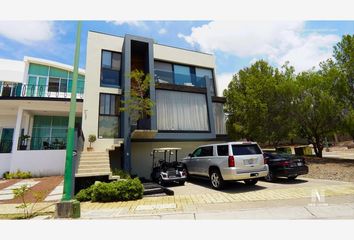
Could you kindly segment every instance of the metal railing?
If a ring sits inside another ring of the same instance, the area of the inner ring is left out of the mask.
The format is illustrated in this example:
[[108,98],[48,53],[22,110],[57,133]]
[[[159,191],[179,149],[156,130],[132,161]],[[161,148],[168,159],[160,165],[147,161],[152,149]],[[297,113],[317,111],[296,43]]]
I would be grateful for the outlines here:
[[[71,98],[71,92],[68,92],[68,86],[62,87],[60,90],[59,86],[39,85],[40,84],[35,85],[31,84],[16,83],[0,82],[0,97],[9,97],[7,98],[16,97],[34,97],[39,98],[37,97],[50,98]],[[81,87],[77,87],[77,98],[82,99],[83,97],[84,89]]]
[[31,137],[29,141],[27,141],[31,144],[27,145],[21,145],[19,146],[19,150],[59,150],[66,149],[66,137],[55,137],[51,136],[53,137]]

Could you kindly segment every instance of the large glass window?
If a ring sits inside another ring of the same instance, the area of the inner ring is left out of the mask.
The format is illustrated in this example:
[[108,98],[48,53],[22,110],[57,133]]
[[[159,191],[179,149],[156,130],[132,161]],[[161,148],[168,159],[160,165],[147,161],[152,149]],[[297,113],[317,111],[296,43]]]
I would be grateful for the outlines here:
[[175,65],[174,66],[174,76],[175,84],[180,85],[182,85],[193,86],[192,81],[192,79],[191,70],[189,66]]
[[159,83],[169,83],[173,84],[173,73],[172,64],[163,62],[155,61],[155,66],[154,64],[155,72],[155,81]]
[[60,80],[59,78],[55,78],[51,77],[49,78],[48,87],[48,91],[51,92],[58,92],[59,90],[59,84]]
[[157,90],[156,93],[157,124],[158,130],[173,131],[209,131],[209,127],[208,114],[205,94],[201,94],[175,91]]
[[101,85],[103,86],[112,87],[119,87],[120,85],[120,80],[121,60],[121,55],[120,53],[103,50],[102,53],[101,77]]
[[100,94],[99,117],[98,130],[98,134],[99,138],[118,138],[119,136],[119,106],[120,104],[118,95],[108,94]]
[[[33,122],[33,127],[31,139],[31,150],[50,149],[66,149],[66,142],[68,121],[68,117],[64,116],[43,116],[35,115]],[[77,118],[75,122],[81,122],[81,118]]]

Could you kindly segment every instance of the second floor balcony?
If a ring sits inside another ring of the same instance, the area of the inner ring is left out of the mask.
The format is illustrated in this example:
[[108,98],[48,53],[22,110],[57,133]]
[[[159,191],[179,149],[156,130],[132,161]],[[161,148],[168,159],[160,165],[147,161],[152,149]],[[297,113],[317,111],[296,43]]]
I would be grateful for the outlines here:
[[[71,90],[72,86],[68,83],[65,85],[61,84],[47,84],[49,85],[41,84],[37,84],[17,83],[0,81],[0,98],[19,98],[23,97],[38,98],[71,98]],[[84,87],[83,89],[84,83],[83,81],[78,84],[77,89],[77,99],[83,99]]]

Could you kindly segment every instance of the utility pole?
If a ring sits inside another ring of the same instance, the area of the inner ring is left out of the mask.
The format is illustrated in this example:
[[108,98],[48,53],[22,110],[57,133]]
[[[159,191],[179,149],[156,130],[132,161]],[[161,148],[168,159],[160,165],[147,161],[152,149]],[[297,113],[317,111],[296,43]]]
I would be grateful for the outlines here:
[[75,54],[74,61],[73,74],[71,94],[70,108],[68,128],[67,136],[66,159],[65,166],[64,185],[63,196],[61,202],[57,204],[56,209],[56,216],[63,218],[73,218],[80,217],[80,203],[76,201],[73,201],[73,190],[74,184],[73,179],[73,156],[75,133],[76,102],[78,71],[80,48],[81,32],[81,28],[82,22],[78,21],[77,27],[76,40]]

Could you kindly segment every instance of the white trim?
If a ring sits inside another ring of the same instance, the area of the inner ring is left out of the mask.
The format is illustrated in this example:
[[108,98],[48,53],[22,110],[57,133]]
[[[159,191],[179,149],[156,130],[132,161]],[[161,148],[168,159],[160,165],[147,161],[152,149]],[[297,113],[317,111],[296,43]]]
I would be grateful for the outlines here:
[[[37,58],[26,56],[24,58],[25,63],[26,62],[31,63],[35,63],[54,67],[73,72],[73,66],[72,66],[65,64],[49,60],[48,60]],[[81,68],[78,69],[79,73],[80,74],[85,75],[85,70]]]

